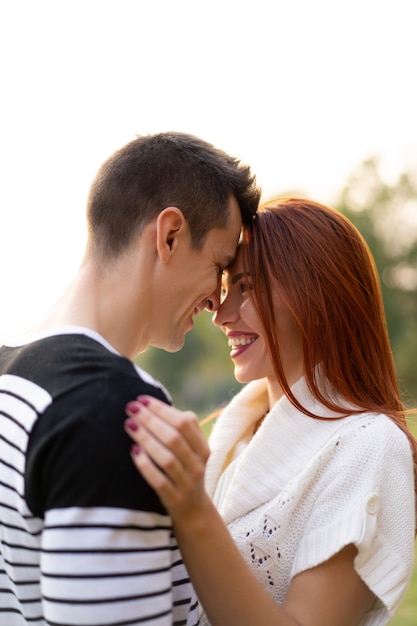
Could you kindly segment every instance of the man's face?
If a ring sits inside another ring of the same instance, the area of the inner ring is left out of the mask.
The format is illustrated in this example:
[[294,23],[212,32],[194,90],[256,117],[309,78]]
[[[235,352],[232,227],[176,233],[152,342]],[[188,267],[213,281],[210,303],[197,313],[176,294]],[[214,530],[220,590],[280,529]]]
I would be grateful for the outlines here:
[[220,302],[220,289],[222,272],[234,259],[242,226],[240,210],[236,200],[232,197],[229,202],[229,218],[225,229],[212,229],[207,235],[202,248],[196,250],[191,247],[191,235],[183,244],[166,276],[166,292],[161,294],[161,310],[159,316],[159,327],[152,343],[155,347],[159,347],[171,352],[177,351],[183,347],[185,335],[193,326],[193,317],[201,312],[206,308],[212,311],[217,310]]

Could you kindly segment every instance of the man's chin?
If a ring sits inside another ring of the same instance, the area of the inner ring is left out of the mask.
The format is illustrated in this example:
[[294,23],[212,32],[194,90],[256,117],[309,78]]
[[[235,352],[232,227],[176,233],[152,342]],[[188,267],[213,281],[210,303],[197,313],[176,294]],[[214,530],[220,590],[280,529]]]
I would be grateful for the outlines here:
[[180,351],[183,347],[184,345],[184,341],[182,341],[182,342],[179,346],[179,344],[173,346],[169,346],[165,348],[164,348],[166,352],[173,353]]
[[185,335],[180,338],[172,338],[168,341],[164,342],[152,342],[152,346],[170,353],[174,353],[180,351],[184,347],[185,339]]

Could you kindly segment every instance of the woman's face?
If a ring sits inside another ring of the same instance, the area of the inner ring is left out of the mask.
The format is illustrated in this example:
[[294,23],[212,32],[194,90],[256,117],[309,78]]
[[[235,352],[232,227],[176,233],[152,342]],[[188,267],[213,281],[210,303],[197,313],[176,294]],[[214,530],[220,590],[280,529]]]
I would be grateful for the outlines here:
[[[230,356],[234,363],[236,379],[243,383],[266,377],[271,385],[276,386],[277,382],[273,369],[261,323],[248,292],[251,285],[251,277],[244,274],[242,248],[244,244],[240,244],[234,262],[224,274],[222,282],[222,296],[220,306],[213,318],[214,324],[220,327],[226,335],[231,349]],[[287,380],[290,385],[303,375],[303,359],[300,333],[292,316],[278,295],[274,297],[274,312],[277,325],[280,352],[284,370]]]

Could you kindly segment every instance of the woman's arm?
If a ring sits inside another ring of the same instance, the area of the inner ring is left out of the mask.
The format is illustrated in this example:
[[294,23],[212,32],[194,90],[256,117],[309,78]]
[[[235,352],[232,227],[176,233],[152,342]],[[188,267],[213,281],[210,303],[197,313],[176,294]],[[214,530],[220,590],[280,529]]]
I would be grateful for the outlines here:
[[355,571],[353,562],[357,551],[353,545],[349,545],[327,561],[294,577],[283,605],[279,606],[256,579],[237,548],[227,528],[204,488],[204,467],[209,455],[208,446],[200,429],[196,416],[190,412],[183,412],[146,396],[141,402],[129,403],[127,412],[130,417],[126,424],[127,431],[135,442],[132,455],[136,467],[155,490],[170,513],[181,552],[200,600],[213,626],[338,626],[354,626],[373,599],[373,594]]

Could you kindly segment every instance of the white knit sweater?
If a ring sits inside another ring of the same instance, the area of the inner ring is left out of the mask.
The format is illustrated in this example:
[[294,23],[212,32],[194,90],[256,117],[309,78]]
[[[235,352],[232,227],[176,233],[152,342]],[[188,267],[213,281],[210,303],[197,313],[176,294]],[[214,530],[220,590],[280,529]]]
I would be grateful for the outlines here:
[[[251,382],[231,402],[217,421],[210,439],[211,453],[206,473],[207,489],[221,513],[239,549],[261,583],[279,603],[283,602],[292,578],[299,572],[322,563],[348,544],[354,543],[358,550],[354,567],[376,597],[372,610],[363,616],[359,626],[379,626],[386,624],[397,608],[409,581],[413,565],[415,518],[413,465],[409,442],[402,432],[386,415],[365,413],[337,420],[317,420],[302,414],[284,397],[273,407],[257,432],[253,435],[255,422],[266,412],[268,405],[266,381]],[[315,414],[328,418],[336,416],[312,398],[303,377],[291,389],[303,406]],[[203,624],[208,623],[203,615]]]

